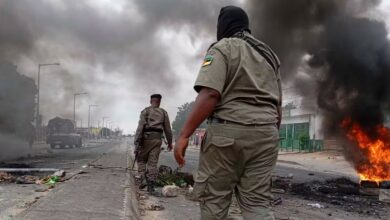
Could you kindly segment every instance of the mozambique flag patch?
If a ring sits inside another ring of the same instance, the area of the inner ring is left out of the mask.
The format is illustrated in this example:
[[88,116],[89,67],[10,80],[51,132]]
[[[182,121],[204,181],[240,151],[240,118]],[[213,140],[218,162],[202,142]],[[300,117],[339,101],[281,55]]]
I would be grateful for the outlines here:
[[211,64],[214,58],[212,55],[206,55],[206,57],[205,57],[203,62],[202,67],[207,66]]

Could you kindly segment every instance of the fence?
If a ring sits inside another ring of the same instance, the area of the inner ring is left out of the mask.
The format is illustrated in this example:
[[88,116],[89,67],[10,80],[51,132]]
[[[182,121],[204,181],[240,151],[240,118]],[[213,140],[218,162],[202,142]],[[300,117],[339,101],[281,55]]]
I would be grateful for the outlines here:
[[295,152],[293,151],[302,152],[311,152],[322,151],[324,147],[324,145],[323,140],[312,140],[294,139],[281,139],[280,142],[280,150],[282,151],[286,151]]

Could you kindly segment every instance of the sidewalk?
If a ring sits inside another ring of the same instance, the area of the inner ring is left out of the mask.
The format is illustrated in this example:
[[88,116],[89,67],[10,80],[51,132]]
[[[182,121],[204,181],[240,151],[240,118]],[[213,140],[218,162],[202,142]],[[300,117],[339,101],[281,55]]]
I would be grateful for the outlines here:
[[42,220],[61,219],[76,219],[80,220],[89,219],[139,219],[138,207],[137,204],[133,179],[127,169],[129,164],[127,147],[125,141],[119,146],[115,147],[110,151],[103,155],[87,168],[83,169],[82,172],[64,183],[59,184],[45,197],[20,214],[16,219]]

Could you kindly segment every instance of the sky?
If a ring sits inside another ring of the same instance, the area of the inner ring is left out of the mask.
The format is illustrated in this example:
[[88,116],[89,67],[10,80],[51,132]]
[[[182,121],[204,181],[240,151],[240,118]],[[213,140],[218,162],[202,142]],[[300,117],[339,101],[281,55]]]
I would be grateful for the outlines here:
[[[232,4],[245,7],[245,0],[216,1],[166,0],[157,1],[149,0],[87,0],[83,1],[39,0],[34,1],[22,0],[0,0],[0,32],[9,34],[0,34],[0,47],[7,47],[0,54],[0,59],[5,59],[17,65],[20,73],[37,79],[38,63],[61,62],[60,66],[45,67],[41,69],[41,112],[46,122],[52,117],[59,116],[73,118],[73,93],[86,92],[90,94],[77,97],[76,113],[78,124],[87,125],[88,105],[95,104],[100,106],[91,110],[92,123],[96,126],[103,117],[108,117],[115,127],[120,127],[127,133],[133,133],[136,128],[140,111],[149,105],[149,96],[153,93],[163,94],[162,107],[168,111],[171,121],[174,121],[178,106],[195,99],[196,94],[192,87],[204,55],[209,45],[215,41],[216,23],[219,10],[221,6]],[[390,29],[390,0],[383,0],[378,10]]]

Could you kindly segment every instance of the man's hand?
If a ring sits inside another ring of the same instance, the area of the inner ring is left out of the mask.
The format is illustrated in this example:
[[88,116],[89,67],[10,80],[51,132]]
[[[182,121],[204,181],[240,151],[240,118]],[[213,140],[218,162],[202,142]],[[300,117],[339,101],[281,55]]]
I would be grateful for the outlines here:
[[189,138],[183,137],[179,137],[179,138],[176,142],[174,151],[174,155],[177,162],[180,167],[183,167],[185,164],[185,160],[184,158],[186,149],[187,149],[189,141]]
[[169,151],[172,151],[173,148],[172,144],[168,144],[168,147],[167,147]]

